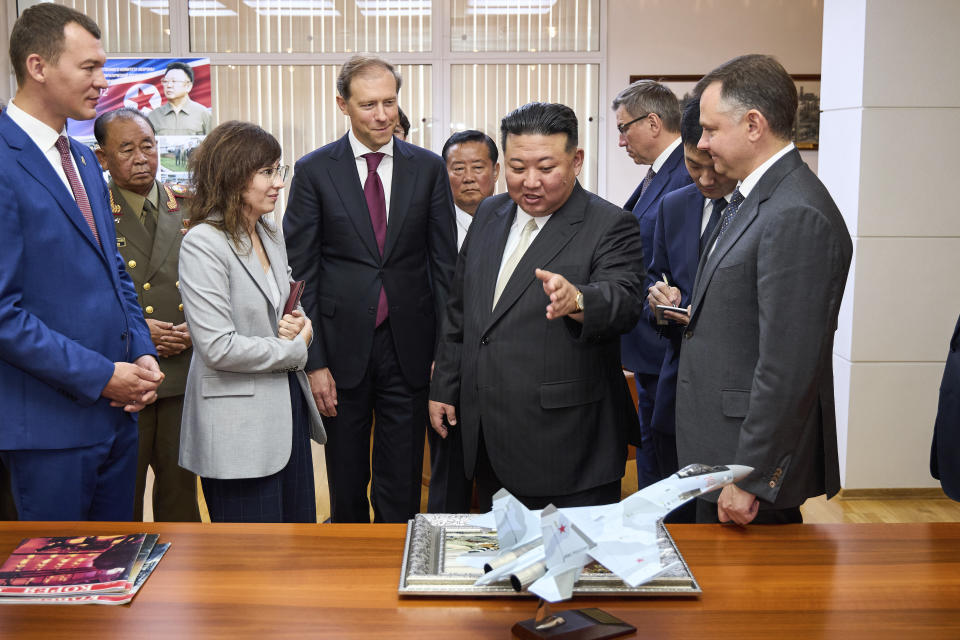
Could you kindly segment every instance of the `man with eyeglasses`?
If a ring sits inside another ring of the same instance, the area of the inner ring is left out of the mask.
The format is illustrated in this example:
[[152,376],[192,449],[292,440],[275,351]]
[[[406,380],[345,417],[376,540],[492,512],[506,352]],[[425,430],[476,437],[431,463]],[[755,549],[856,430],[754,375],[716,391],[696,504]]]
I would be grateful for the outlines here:
[[178,261],[184,220],[189,219],[185,189],[178,185],[167,185],[156,180],[159,155],[153,128],[145,116],[135,109],[122,108],[101,114],[94,123],[94,134],[98,144],[96,153],[102,167],[110,173],[109,199],[117,236],[117,247],[135,287],[139,303],[158,354],[161,371],[165,374],[165,381],[158,391],[158,400],[139,412],[139,441],[134,519],[142,520],[147,468],[152,466],[155,476],[152,505],[154,521],[200,521],[196,490],[196,476],[178,465],[181,418],[186,380],[192,353],[190,335],[185,321],[179,288]]
[[[677,98],[669,88],[650,80],[639,80],[620,92],[613,100],[612,106],[619,135],[619,144],[637,165],[650,165],[644,178],[623,207],[632,212],[639,222],[645,265],[650,263],[653,253],[653,239],[657,213],[661,199],[668,193],[692,183],[684,164],[680,136],[680,111]],[[621,338],[621,354],[624,367],[634,373],[642,435],[641,446],[637,451],[638,487],[642,488],[662,479],[652,445],[650,431],[659,372],[664,358],[666,341],[661,340],[655,328],[642,318],[635,329]]]
[[190,99],[189,95],[193,87],[194,71],[188,64],[178,62],[168,64],[161,83],[167,102],[149,113],[148,119],[158,135],[206,135],[211,129],[212,114],[206,107]]

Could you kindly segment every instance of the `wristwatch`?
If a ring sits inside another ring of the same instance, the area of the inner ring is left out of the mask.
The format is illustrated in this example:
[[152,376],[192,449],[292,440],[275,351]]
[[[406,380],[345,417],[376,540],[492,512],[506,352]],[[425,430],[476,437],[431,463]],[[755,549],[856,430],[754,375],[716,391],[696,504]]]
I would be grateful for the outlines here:
[[580,313],[584,311],[583,294],[578,288],[575,299],[576,307],[575,313]]

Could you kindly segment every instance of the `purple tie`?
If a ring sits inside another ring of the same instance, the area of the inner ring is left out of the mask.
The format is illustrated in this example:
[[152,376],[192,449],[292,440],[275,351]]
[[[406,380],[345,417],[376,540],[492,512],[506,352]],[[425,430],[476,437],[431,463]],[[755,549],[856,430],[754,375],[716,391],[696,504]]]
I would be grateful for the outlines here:
[[73,162],[71,160],[68,139],[64,136],[60,136],[56,141],[55,145],[60,155],[62,167],[66,175],[76,202],[91,230],[98,245],[100,244],[99,235],[95,223],[91,207],[83,185],[76,172]]
[[[364,184],[364,193],[377,243],[382,258],[385,244],[387,221],[384,191],[382,182],[377,172],[379,165],[385,154],[381,153],[362,154],[367,164],[368,174]],[[376,326],[379,327],[388,316],[388,305],[385,291],[381,283],[381,286],[376,315]]]
[[640,197],[644,194],[649,187],[656,174],[656,172],[650,167],[642,183],[641,188]]

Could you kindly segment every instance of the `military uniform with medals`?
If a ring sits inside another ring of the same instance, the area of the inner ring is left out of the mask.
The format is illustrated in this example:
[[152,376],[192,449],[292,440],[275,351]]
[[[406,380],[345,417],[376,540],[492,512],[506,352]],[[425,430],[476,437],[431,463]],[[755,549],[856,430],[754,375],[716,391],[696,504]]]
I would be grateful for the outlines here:
[[[139,302],[145,318],[180,324],[185,321],[179,290],[178,259],[184,221],[189,219],[188,204],[185,200],[186,191],[181,185],[167,185],[157,181],[146,198],[121,188],[109,180],[111,207],[116,225],[117,246],[126,264],[127,271],[134,283]],[[139,413],[139,452],[134,520],[142,520],[146,474],[148,466],[154,467],[153,509],[155,521],[200,521],[195,476],[178,465],[180,425],[184,391],[192,350],[187,349],[177,355],[158,359],[165,378],[158,390],[158,400]]]

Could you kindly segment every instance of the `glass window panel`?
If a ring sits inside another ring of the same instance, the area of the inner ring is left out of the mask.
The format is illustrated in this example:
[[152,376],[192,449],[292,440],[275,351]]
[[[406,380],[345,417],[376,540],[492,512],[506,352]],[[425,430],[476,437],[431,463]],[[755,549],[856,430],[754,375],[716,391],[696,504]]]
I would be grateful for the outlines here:
[[[451,65],[451,132],[468,129],[479,129],[492,136],[500,148],[500,119],[518,106],[535,101],[563,103],[574,109],[579,122],[579,146],[585,150],[584,165],[579,178],[584,189],[596,192],[598,150],[599,64],[540,64],[482,65]],[[505,192],[504,171],[501,171],[497,192]]]
[[[281,144],[284,164],[292,165],[305,154],[337,139],[346,133],[350,122],[336,106],[336,80],[340,65],[216,65],[211,67],[213,94],[213,112],[216,123],[237,119],[256,123],[274,135]],[[404,80],[399,101],[412,123],[409,141],[416,145],[430,148],[432,129],[421,124],[421,120],[432,121],[431,67],[427,65],[397,65]],[[278,202],[275,217],[279,220],[285,208],[286,198],[284,189]]]
[[103,47],[108,54],[119,53],[138,53],[142,52],[161,53],[170,51],[169,0],[54,0],[59,4],[73,8],[96,21],[101,30]]
[[191,51],[210,53],[340,53],[363,52],[422,52],[431,50],[431,22],[432,0],[189,0]]
[[458,52],[513,51],[538,52],[599,51],[599,0],[451,0],[451,51]]

